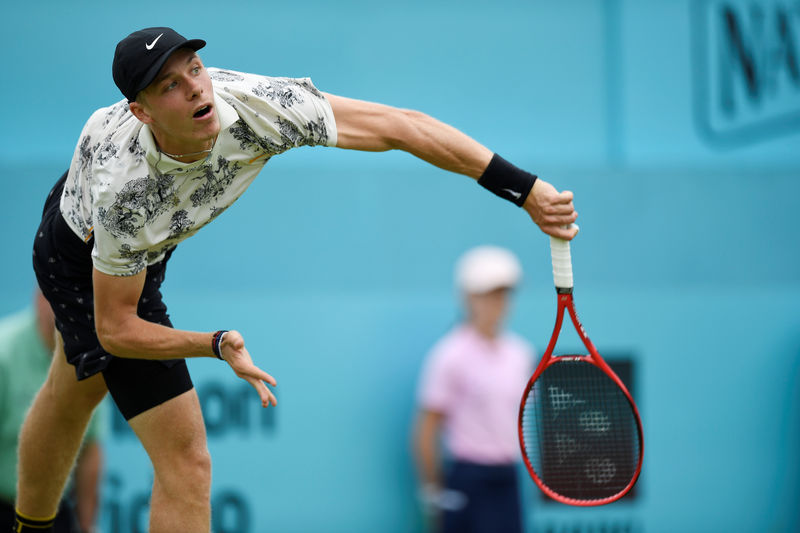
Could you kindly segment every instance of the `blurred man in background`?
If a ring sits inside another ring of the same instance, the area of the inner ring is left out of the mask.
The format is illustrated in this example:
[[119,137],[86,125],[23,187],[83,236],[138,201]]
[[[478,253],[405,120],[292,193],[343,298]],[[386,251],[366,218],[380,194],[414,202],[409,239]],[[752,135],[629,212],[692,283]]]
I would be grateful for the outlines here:
[[[37,289],[33,307],[0,320],[0,531],[8,531],[14,523],[14,503],[16,495],[17,469],[17,450],[19,431],[29,406],[47,376],[54,348],[54,316],[49,304]],[[103,409],[99,409],[95,414],[87,430],[86,436],[75,466],[72,488],[60,505],[54,529],[58,533],[86,533],[94,531],[99,501],[99,485],[103,461],[101,443]]]
[[[520,456],[516,421],[521,394],[532,371],[533,347],[523,339],[503,330],[511,292],[520,282],[522,272],[517,258],[507,249],[482,245],[469,251],[457,262],[456,284],[463,297],[466,315],[465,320],[444,336],[433,348],[424,366],[418,393],[419,410],[415,431],[415,449],[424,501],[429,511],[436,512],[434,522],[440,531],[448,533],[522,532],[517,476],[517,464]],[[439,450],[440,437],[444,437],[445,450]]]

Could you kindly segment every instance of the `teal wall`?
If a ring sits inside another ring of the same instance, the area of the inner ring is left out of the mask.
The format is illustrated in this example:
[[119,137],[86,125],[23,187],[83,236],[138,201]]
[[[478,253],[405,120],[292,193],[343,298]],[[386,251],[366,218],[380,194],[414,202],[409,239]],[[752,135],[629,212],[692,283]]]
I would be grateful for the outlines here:
[[[19,2],[5,8],[0,160],[3,251],[1,313],[26,306],[31,293],[30,245],[44,194],[69,162],[80,128],[93,109],[120,99],[109,74],[113,47],[124,34],[144,26],[167,25],[209,42],[201,54],[208,65],[275,75],[310,76],[321,90],[425,111],[467,132],[514,162],[575,193],[581,233],[573,244],[577,302],[582,319],[601,353],[630,355],[635,365],[636,393],[645,425],[645,464],[635,500],[591,510],[543,503],[531,482],[524,483],[529,531],[734,532],[800,530],[800,243],[795,224],[800,184],[800,78],[800,10],[789,0],[648,0],[484,2],[239,2],[196,2]],[[177,327],[199,330],[239,328],[258,364],[278,378],[279,407],[265,417],[244,385],[212,359],[189,362],[209,422],[217,532],[401,532],[422,530],[409,449],[416,377],[427,348],[459,317],[450,279],[453,260],[467,247],[488,242],[512,248],[522,259],[527,279],[515,299],[512,327],[543,349],[552,328],[553,300],[547,240],[518,210],[461,177],[429,167],[404,153],[364,154],[305,147],[273,160],[237,206],[176,251],[164,291]],[[122,425],[112,425],[104,487],[103,532],[144,532],[143,507],[152,477],[144,453]]]

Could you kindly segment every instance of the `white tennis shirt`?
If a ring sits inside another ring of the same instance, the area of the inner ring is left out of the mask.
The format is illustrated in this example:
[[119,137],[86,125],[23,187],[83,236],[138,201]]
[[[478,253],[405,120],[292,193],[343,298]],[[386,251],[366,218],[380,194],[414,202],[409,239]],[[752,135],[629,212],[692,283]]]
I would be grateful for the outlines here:
[[445,443],[454,458],[475,463],[496,465],[518,462],[521,456],[518,438],[517,420],[522,393],[533,370],[534,348],[522,338],[510,333],[505,333],[492,340],[485,338],[470,326],[462,325],[454,329],[436,343],[424,365],[418,392],[418,400],[421,408],[444,414]]
[[329,103],[308,78],[277,78],[209,68],[221,130],[212,151],[205,159],[191,163],[181,163],[160,152],[148,126],[140,122],[130,111],[126,100],[96,111],[84,126],[69,169],[60,205],[63,216],[73,231],[87,242],[94,236],[92,256],[94,267],[106,274],[124,276],[134,275],[163,258],[166,252],[210,222],[237,200],[272,156],[297,146],[336,145],[337,135],[334,117]]

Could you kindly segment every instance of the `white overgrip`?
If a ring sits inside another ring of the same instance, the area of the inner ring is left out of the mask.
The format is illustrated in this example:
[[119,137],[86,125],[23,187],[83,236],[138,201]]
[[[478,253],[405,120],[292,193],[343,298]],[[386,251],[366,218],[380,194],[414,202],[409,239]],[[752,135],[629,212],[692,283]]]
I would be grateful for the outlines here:
[[[550,243],[554,282],[556,288],[565,289],[569,289],[573,288],[573,276],[569,241],[550,236]],[[574,224],[569,227],[575,227]]]

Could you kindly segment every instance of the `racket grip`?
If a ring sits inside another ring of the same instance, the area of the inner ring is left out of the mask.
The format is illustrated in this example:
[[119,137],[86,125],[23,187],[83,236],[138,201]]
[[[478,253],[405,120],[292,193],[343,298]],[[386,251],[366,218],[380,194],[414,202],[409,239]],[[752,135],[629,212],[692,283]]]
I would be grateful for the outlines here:
[[550,236],[550,243],[554,282],[556,289],[573,289],[573,276],[571,258],[570,245],[569,241]]

